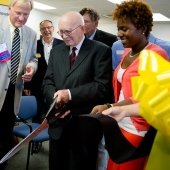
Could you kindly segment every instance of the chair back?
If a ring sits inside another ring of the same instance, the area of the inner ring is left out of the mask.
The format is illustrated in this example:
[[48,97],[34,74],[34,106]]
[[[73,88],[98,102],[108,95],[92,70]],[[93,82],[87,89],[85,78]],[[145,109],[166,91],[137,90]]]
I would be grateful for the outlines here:
[[22,118],[23,119],[27,120],[33,118],[35,115],[36,117],[37,111],[37,102],[35,96],[23,96],[22,95],[21,100],[20,106],[19,113],[16,115]]

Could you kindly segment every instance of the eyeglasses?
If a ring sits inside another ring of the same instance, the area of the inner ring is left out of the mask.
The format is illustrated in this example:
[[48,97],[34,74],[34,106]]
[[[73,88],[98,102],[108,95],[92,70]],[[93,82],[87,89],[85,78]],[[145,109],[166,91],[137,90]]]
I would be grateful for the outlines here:
[[72,30],[59,30],[57,33],[62,37],[64,33],[66,36],[70,36],[72,33],[74,31],[82,25],[80,25],[78,26]]

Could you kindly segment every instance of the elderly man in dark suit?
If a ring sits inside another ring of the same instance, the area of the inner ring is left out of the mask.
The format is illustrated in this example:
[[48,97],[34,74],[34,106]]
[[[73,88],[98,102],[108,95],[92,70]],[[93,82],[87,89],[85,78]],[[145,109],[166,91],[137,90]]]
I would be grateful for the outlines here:
[[[111,85],[112,73],[111,50],[110,48],[102,43],[87,39],[84,35],[84,21],[82,16],[78,12],[69,12],[63,15],[59,21],[59,32],[58,32],[65,42],[52,49],[47,70],[43,84],[43,90],[46,102],[49,106],[56,96],[56,108],[60,108],[64,105],[68,106],[71,113],[60,120],[50,123],[49,131],[50,137],[50,147],[49,170],[92,170],[96,169],[97,152],[90,152],[89,148],[98,147],[97,144],[92,141],[90,143],[86,143],[86,137],[90,137],[94,133],[99,133],[93,126],[83,129],[89,134],[84,138],[79,132],[80,127],[77,120],[80,119],[79,115],[88,114],[97,103],[107,102],[111,100],[112,96],[112,89]],[[72,65],[69,57],[76,53],[76,58]],[[82,147],[81,145],[82,140],[84,144]],[[100,138],[103,134],[99,134]],[[84,123],[86,123],[85,119]]]
[[80,10],[80,14],[82,15],[84,19],[85,25],[84,30],[85,28],[85,33],[86,37],[90,38],[88,39],[99,41],[109,46],[110,47],[112,47],[112,44],[116,41],[118,40],[116,35],[111,34],[107,32],[97,29],[99,22],[100,17],[96,10],[89,8],[82,8],[84,9]]

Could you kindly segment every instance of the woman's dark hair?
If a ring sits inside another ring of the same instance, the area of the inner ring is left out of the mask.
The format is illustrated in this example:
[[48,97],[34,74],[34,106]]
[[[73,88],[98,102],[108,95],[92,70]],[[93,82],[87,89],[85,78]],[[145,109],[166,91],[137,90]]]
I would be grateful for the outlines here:
[[113,20],[121,20],[119,19],[126,21],[128,19],[132,22],[137,29],[141,28],[145,28],[146,29],[145,34],[146,37],[148,37],[152,29],[153,23],[153,18],[152,11],[149,5],[148,5],[141,0],[133,0],[129,1],[125,1],[122,3],[116,6],[115,10],[113,12]]

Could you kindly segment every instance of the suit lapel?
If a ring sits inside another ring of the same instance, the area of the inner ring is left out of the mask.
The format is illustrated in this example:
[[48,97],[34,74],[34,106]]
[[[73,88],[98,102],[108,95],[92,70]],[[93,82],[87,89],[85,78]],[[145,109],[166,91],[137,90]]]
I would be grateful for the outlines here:
[[81,47],[76,60],[74,64],[70,70],[69,73],[70,74],[75,70],[78,68],[88,55],[89,51],[88,48],[89,50],[90,46],[88,42],[92,40],[85,39]]
[[64,68],[61,68],[61,69],[66,71],[68,73],[70,71],[70,67],[69,52],[70,50],[68,46],[64,46],[64,48],[62,48],[62,50],[60,54],[57,55],[60,55],[61,62],[64,63],[59,66],[63,67],[64,64]]
[[53,43],[53,47],[54,47],[62,42],[63,41],[55,38],[54,37]]
[[103,35],[101,34],[100,30],[97,29],[94,37],[93,40],[100,41],[103,39]]
[[24,66],[24,62],[26,58],[26,55],[27,51],[25,51],[29,48],[25,48],[29,46],[29,42],[30,38],[29,39],[29,35],[30,34],[26,33],[26,31],[24,27],[25,27],[24,25],[21,29],[21,55],[19,67],[18,69],[19,71],[23,69],[21,66]]
[[[41,54],[41,58],[38,59],[38,62],[41,63],[41,65],[46,66],[47,67],[47,63],[45,59],[45,55],[44,55],[44,46],[42,42],[42,40],[39,40],[38,44],[37,44],[37,53],[40,53]],[[40,65],[40,64],[39,65]]]
[[54,45],[57,45],[57,41],[54,37],[53,41],[52,48],[56,46]]

